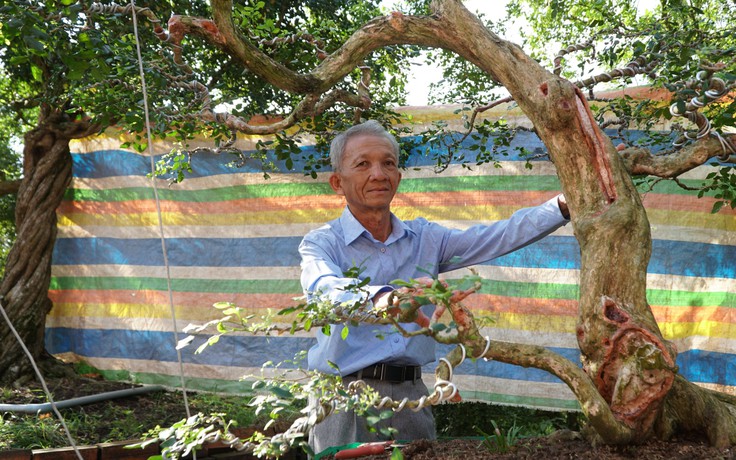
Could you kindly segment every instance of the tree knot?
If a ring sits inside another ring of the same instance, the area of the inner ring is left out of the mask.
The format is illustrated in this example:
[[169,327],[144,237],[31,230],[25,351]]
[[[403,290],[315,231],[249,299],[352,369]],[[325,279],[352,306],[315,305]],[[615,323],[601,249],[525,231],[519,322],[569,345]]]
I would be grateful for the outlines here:
[[642,434],[648,433],[651,429],[662,402],[673,383],[677,368],[674,358],[660,337],[636,323],[623,305],[610,297],[602,296],[603,315],[608,323],[615,325],[616,329],[609,339],[604,341],[605,355],[594,381],[600,393],[609,404],[616,418]]
[[406,28],[405,17],[402,12],[394,11],[389,14],[388,22],[390,26],[399,32],[403,32]]

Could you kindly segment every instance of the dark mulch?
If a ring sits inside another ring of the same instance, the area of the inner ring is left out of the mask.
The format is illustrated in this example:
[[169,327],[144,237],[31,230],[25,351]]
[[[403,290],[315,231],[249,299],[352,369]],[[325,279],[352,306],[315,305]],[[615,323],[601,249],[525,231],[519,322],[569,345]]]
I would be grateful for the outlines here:
[[[544,438],[531,438],[520,440],[508,453],[492,452],[477,440],[459,439],[443,441],[416,441],[401,450],[406,458],[414,460],[437,459],[460,459],[464,460],[483,459],[583,459],[587,460],[610,459],[614,460],[623,459],[669,460],[732,459],[736,458],[736,452],[732,449],[718,449],[697,442],[685,441],[668,442],[654,441],[644,445],[620,447],[604,446],[592,447],[588,442],[577,437],[567,436],[553,436]],[[385,456],[374,458],[388,458]]]

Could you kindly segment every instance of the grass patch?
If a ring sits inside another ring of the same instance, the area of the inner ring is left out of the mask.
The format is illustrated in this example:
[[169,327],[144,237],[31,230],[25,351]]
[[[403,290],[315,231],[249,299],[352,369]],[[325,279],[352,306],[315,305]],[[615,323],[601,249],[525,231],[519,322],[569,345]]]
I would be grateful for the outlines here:
[[[181,392],[164,391],[123,398],[60,410],[75,443],[79,445],[93,445],[98,443],[129,440],[138,440],[147,432],[158,425],[164,428],[187,417]],[[66,447],[69,443],[60,421],[52,414],[28,414],[17,412],[0,413],[2,419],[0,423],[0,449],[32,449]],[[266,423],[265,417],[257,417],[253,408],[247,406],[250,396],[226,396],[198,393],[187,393],[191,413],[224,413],[226,419],[236,420],[238,426],[262,425]],[[7,389],[2,389],[0,395],[6,394]]]
[[557,412],[477,402],[463,402],[456,404],[444,404],[435,406],[433,410],[435,417],[438,437],[451,438],[477,436],[481,433],[494,433],[497,428],[504,432],[516,427],[518,437],[545,436],[561,429],[568,429],[577,432],[584,423],[584,416],[578,412]]
[[[92,445],[105,442],[139,440],[146,433],[157,426],[167,427],[187,417],[181,392],[159,391],[65,409],[61,411],[76,445]],[[578,430],[583,418],[579,413],[553,412],[483,403],[464,402],[457,404],[445,404],[434,407],[438,436],[442,438],[478,437],[480,433],[496,434],[496,427],[505,435],[513,429],[515,437],[544,436],[560,429]],[[67,447],[69,443],[61,424],[53,414],[26,414],[18,412],[0,413],[0,449],[33,449]],[[191,392],[187,394],[191,414],[223,413],[226,420],[234,420],[238,427],[263,427],[269,419],[266,411],[257,417],[254,408],[247,406],[252,397]],[[101,393],[131,387],[123,383],[80,378],[73,380],[63,380],[48,382],[55,400],[60,401],[84,395]],[[20,388],[0,388],[0,401],[9,404],[25,404],[47,402],[39,387]],[[283,412],[278,427],[285,428],[297,417],[299,408]]]

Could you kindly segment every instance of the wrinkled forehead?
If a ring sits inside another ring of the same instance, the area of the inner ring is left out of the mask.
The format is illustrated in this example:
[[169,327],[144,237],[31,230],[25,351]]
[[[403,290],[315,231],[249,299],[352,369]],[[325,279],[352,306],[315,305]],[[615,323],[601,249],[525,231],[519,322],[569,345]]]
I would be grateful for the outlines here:
[[384,137],[375,135],[363,134],[350,138],[345,145],[345,157],[352,157],[372,155],[389,156],[395,159],[397,158],[397,154],[392,143]]

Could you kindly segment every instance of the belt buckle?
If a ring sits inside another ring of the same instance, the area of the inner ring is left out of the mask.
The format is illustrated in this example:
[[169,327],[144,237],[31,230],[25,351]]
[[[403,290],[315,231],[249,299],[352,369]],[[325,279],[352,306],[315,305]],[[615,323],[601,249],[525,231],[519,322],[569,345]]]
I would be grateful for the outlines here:
[[387,364],[382,364],[381,380],[385,380],[391,383],[402,383],[407,380],[406,377],[407,376],[406,372],[407,366],[395,366]]

